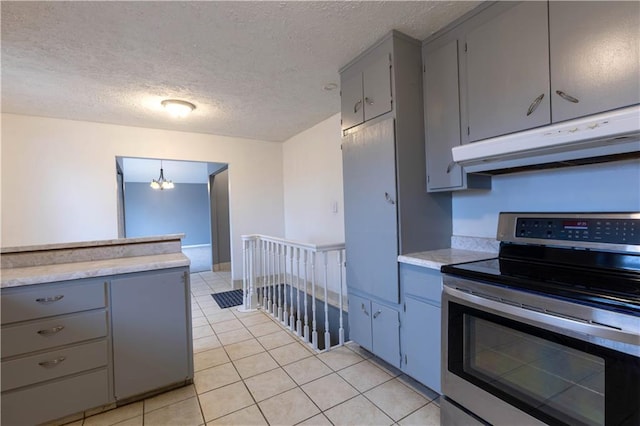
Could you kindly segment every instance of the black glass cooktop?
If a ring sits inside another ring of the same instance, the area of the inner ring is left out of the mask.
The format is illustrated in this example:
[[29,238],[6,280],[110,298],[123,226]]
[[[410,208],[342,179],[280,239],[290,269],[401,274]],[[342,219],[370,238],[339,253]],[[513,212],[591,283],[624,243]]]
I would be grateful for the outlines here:
[[506,245],[502,244],[499,258],[452,265],[442,266],[442,272],[488,283],[547,295],[571,301],[640,316],[640,255],[563,249],[535,246]]

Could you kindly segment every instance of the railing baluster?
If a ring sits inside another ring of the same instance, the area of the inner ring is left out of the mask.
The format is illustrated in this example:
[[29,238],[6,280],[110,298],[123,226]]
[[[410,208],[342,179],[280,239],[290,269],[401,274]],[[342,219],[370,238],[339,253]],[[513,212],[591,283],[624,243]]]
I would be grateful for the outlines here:
[[316,316],[316,293],[315,289],[316,275],[316,271],[315,267],[316,263],[316,253],[314,252],[311,261],[312,295],[312,345],[315,350],[318,350],[318,338]]
[[262,273],[261,278],[262,290],[259,305],[263,308],[265,307],[266,291],[267,286],[266,285],[266,273],[267,275],[266,266],[266,257],[267,255],[266,250],[267,242],[260,239],[260,246],[261,250],[260,251],[261,255],[260,259],[261,263],[261,268]]
[[296,252],[296,299],[297,303],[296,310],[297,314],[296,315],[296,326],[295,330],[297,335],[300,337],[302,334],[302,321],[301,312],[300,289],[300,253],[301,249],[297,247]]
[[278,279],[277,288],[278,308],[277,313],[278,311],[278,320],[282,322],[283,316],[283,307],[282,288],[281,284],[284,282],[282,276],[282,254],[284,250],[284,246],[281,242],[278,246]]
[[306,343],[310,342],[309,341],[309,335],[308,312],[308,264],[309,250],[304,250],[303,264],[304,274],[304,290],[303,294],[304,300],[304,323],[303,338]]
[[290,283],[289,287],[290,291],[290,304],[291,306],[289,314],[289,321],[288,326],[291,331],[295,331],[295,320],[293,302],[293,292],[294,288],[293,277],[293,269],[294,271],[293,265],[295,250],[295,248],[291,247],[290,264],[289,272],[290,279]]
[[340,284],[338,298],[339,296],[339,345],[344,345],[344,336],[343,313],[343,258],[344,250],[338,250],[338,273],[340,277],[339,280]]
[[325,350],[330,350],[331,346],[330,341],[329,320],[328,313],[328,260],[327,251],[323,252],[324,270],[324,303],[325,325],[325,331],[324,335],[325,339]]

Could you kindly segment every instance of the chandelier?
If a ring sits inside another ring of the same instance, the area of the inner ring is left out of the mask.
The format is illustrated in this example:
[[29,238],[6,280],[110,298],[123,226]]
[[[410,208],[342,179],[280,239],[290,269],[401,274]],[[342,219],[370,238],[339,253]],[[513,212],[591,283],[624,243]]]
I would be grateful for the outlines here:
[[161,161],[160,174],[158,179],[153,179],[151,183],[150,182],[150,187],[155,190],[173,189],[174,185],[172,181],[170,180],[165,179],[163,171],[162,163],[162,159]]

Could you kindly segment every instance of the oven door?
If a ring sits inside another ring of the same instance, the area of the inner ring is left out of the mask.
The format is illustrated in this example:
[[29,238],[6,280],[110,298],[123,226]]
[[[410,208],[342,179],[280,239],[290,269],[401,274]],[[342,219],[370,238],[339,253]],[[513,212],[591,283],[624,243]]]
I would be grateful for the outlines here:
[[[555,313],[562,312],[562,303],[550,298],[446,276],[442,307],[442,356],[443,362],[442,389],[445,396],[491,424],[502,425],[548,424],[555,425],[640,425],[640,337],[637,331],[629,332]],[[625,318],[633,326],[638,318]],[[501,294],[492,294],[493,288]]]

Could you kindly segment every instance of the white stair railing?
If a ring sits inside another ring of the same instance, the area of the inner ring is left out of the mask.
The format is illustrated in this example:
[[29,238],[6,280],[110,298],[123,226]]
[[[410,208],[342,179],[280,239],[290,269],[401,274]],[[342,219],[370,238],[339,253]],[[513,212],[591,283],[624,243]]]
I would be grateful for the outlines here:
[[[344,243],[321,245],[303,243],[262,235],[243,235],[242,239],[243,243],[243,295],[244,304],[238,308],[241,312],[261,309],[273,316],[301,340],[318,350],[319,346],[318,326],[322,325],[324,349],[329,350],[331,346],[331,331],[333,326],[337,333],[334,346],[343,345],[345,340],[344,325],[344,318],[346,287],[344,276],[345,272],[345,252]],[[331,307],[337,309],[337,323],[333,324],[330,318]],[[316,303],[322,303],[321,315],[320,319]]]

